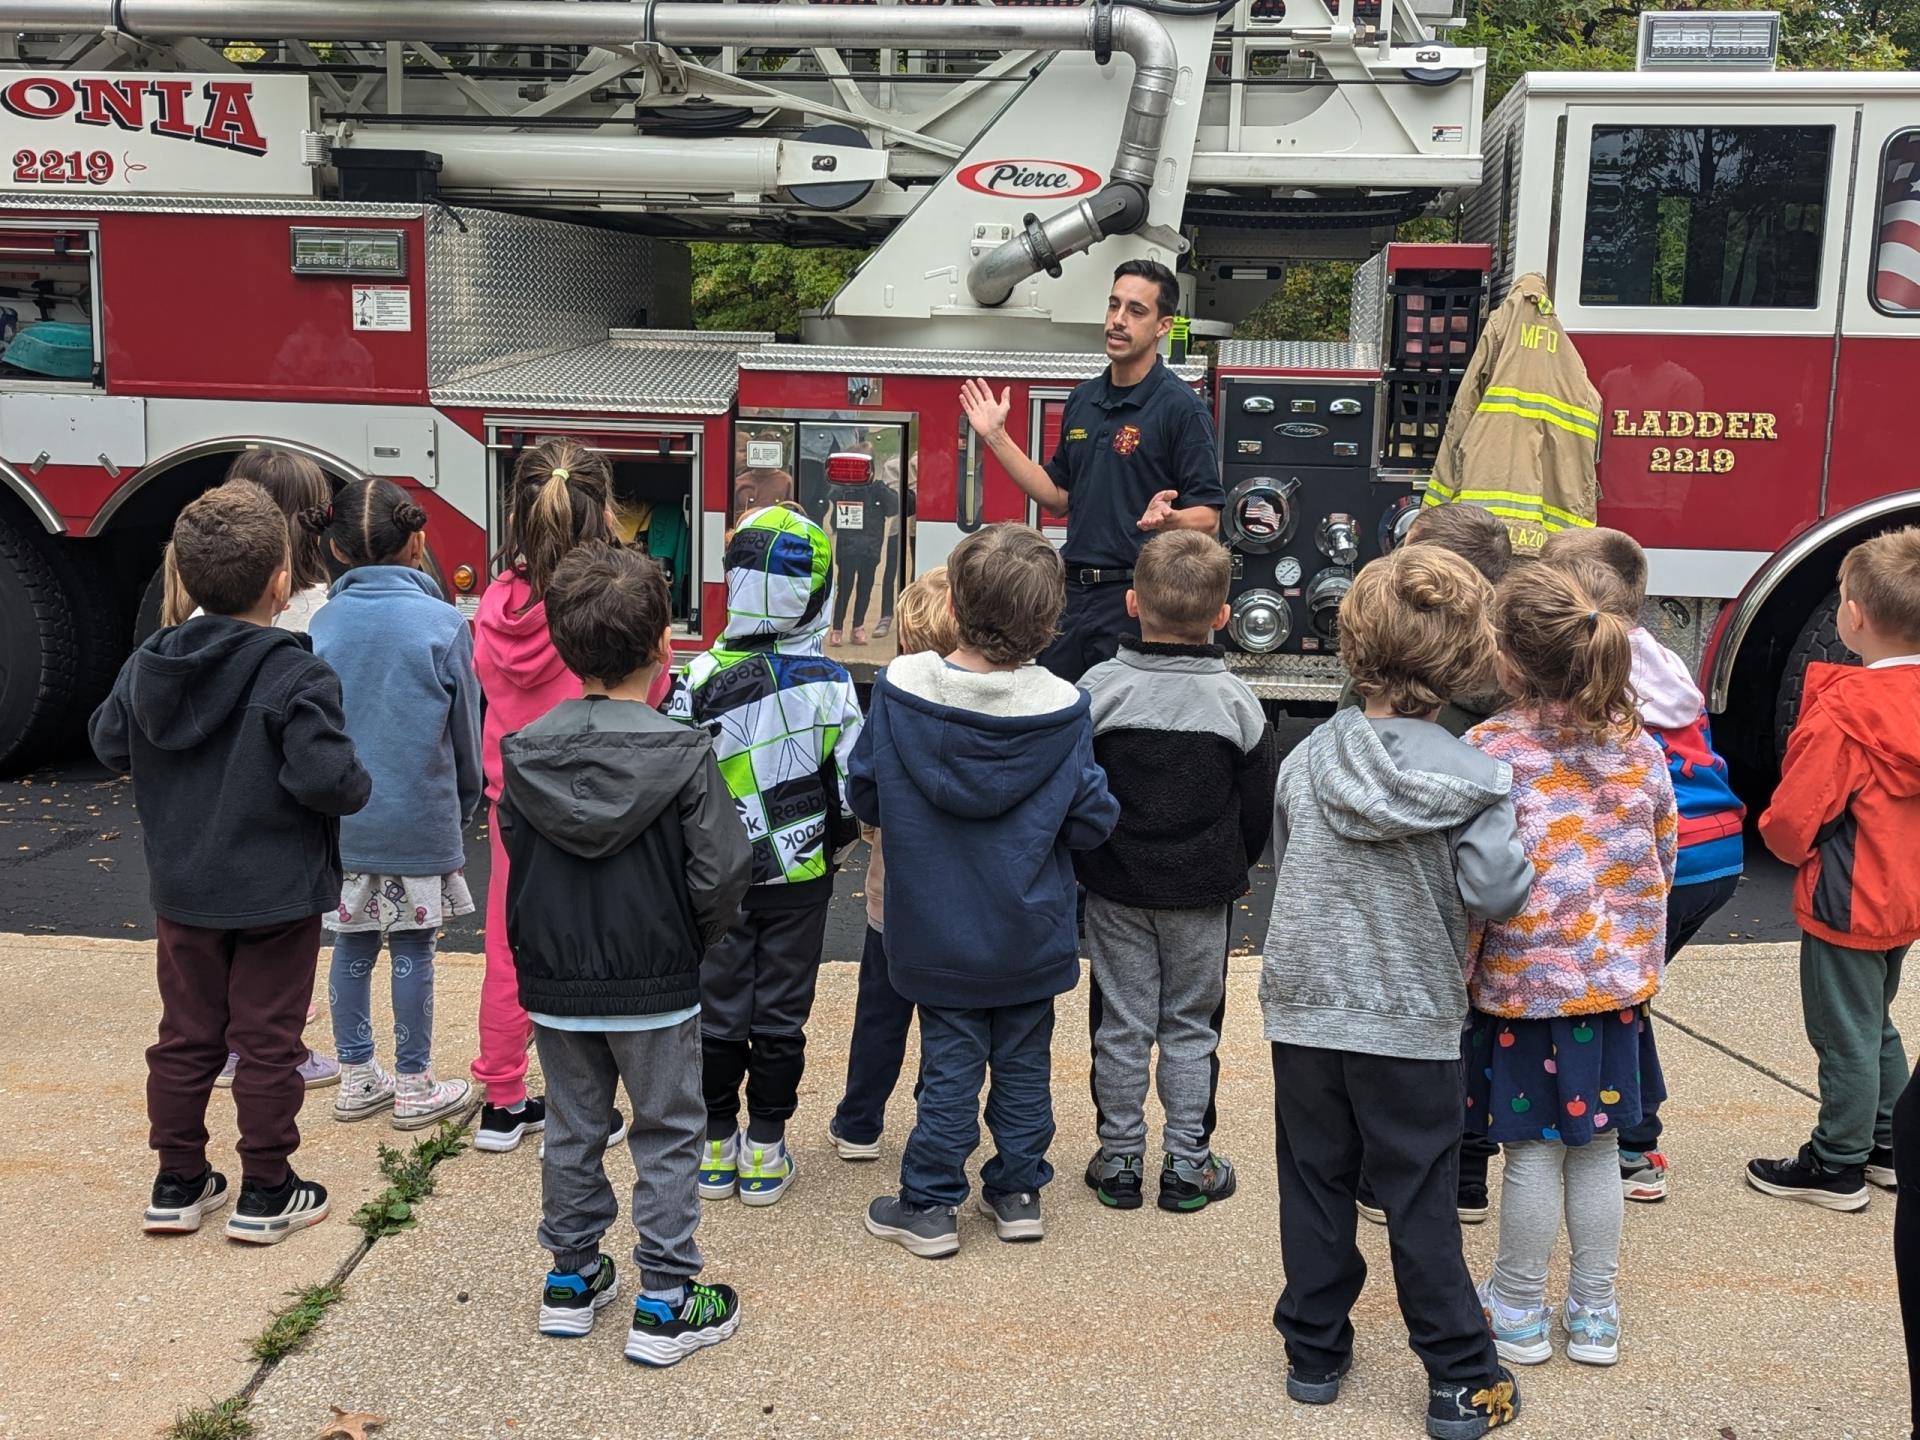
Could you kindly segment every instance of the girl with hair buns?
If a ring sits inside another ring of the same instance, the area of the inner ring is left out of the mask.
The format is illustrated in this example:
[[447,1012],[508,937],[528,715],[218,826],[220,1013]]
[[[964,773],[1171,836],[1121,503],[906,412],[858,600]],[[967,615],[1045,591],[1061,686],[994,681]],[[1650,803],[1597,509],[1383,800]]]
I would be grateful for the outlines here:
[[[1514,704],[1466,734],[1466,741],[1512,767],[1515,814],[1537,879],[1519,916],[1486,926],[1469,989],[1474,1012],[1468,1039],[1467,1126],[1506,1147],[1499,1248],[1492,1275],[1479,1289],[1503,1360],[1532,1365],[1550,1359],[1555,1317],[1566,1332],[1569,1359],[1599,1366],[1617,1361],[1621,1321],[1615,1286],[1624,1205],[1618,1170],[1618,1130],[1639,1120],[1643,1103],[1666,1093],[1644,1010],[1663,979],[1666,900],[1675,873],[1678,815],[1663,752],[1639,725],[1631,683],[1632,646],[1613,572],[1589,561],[1561,567],[1533,564],[1509,573],[1495,601],[1501,685]],[[1569,1293],[1557,1318],[1548,1309],[1546,1274],[1564,1214],[1571,1247]]]
[[[524,451],[518,458],[506,495],[504,539],[474,624],[476,665],[487,702],[482,740],[486,797],[497,807],[502,783],[501,740],[583,692],[579,678],[567,669],[550,639],[544,602],[548,586],[561,561],[578,545],[614,542],[612,470],[606,457],[571,439],[555,437]],[[528,1096],[526,1078],[532,1024],[519,1001],[518,980],[507,932],[506,904],[509,864],[496,819],[489,827],[491,858],[484,937],[486,964],[479,1014],[479,1054],[471,1069],[486,1098],[474,1143],[478,1150],[499,1153],[514,1150],[526,1135],[544,1129],[544,1098]],[[669,681],[663,666],[653,702],[663,697]],[[617,1114],[610,1128],[615,1144],[622,1134]]]
[[[335,935],[328,990],[342,1075],[334,1109],[336,1120],[360,1120],[392,1108],[395,1129],[425,1128],[464,1109],[471,1091],[467,1080],[436,1080],[431,1063],[433,968],[439,927],[446,918],[474,910],[464,873],[464,830],[482,796],[480,696],[469,626],[424,571],[426,515],[394,481],[376,478],[353,482],[303,519],[344,571],[310,626],[314,649],[339,675],[349,736],[373,780],[372,799],[339,831],[343,889],[337,909],[322,922]],[[370,980],[384,936],[390,955],[397,1074],[389,1074],[375,1061]]]

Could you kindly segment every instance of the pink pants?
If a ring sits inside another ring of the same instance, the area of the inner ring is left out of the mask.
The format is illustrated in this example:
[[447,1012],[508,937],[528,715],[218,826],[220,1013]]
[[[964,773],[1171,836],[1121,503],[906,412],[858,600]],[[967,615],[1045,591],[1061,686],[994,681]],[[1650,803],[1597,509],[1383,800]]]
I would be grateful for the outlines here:
[[492,812],[489,826],[491,861],[486,908],[485,939],[486,966],[479,1011],[479,1055],[470,1068],[474,1079],[484,1087],[487,1104],[510,1107],[526,1097],[527,1048],[532,1034],[532,1023],[519,1001],[516,971],[508,938],[505,909],[509,861],[500,838],[497,805]]

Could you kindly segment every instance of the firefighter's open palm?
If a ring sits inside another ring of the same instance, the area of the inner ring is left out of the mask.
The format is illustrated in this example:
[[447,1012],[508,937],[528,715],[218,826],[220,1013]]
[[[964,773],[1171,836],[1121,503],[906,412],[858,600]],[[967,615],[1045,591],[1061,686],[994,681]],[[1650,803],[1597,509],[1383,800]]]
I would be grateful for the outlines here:
[[961,402],[968,419],[974,430],[981,438],[991,440],[1004,433],[1011,404],[1011,387],[1004,388],[997,400],[988,384],[978,379],[972,379],[962,383]]
[[1174,503],[1180,497],[1177,490],[1170,489],[1158,492],[1152,496],[1146,510],[1137,522],[1137,528],[1144,531],[1157,531],[1165,527],[1173,517]]

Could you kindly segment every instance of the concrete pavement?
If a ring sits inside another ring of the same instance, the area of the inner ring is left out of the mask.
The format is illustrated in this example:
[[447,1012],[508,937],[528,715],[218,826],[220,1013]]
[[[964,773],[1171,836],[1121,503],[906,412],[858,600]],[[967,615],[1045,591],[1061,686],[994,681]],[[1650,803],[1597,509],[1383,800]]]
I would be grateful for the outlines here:
[[[1084,992],[1062,999],[1056,1042],[1057,1182],[1046,1193],[1049,1238],[1038,1246],[1003,1246],[976,1212],[964,1215],[960,1256],[928,1263],[866,1236],[858,1222],[866,1200],[890,1187],[910,1112],[903,1086],[878,1165],[839,1162],[822,1133],[840,1082],[854,991],[853,966],[824,970],[795,1137],[801,1180],[772,1210],[707,1205],[701,1235],[712,1275],[742,1290],[745,1320],[738,1337],[665,1373],[623,1362],[624,1308],[609,1307],[589,1340],[543,1341],[532,1330],[545,1257],[534,1241],[540,1181],[535,1149],[449,1161],[416,1230],[375,1244],[309,1346],[268,1374],[249,1413],[265,1440],[310,1440],[335,1405],[391,1416],[381,1440],[452,1436],[1000,1437],[1282,1433],[1361,1437],[1418,1435],[1424,1388],[1395,1309],[1383,1231],[1362,1224],[1360,1242],[1375,1272],[1357,1311],[1357,1365],[1338,1406],[1312,1411],[1284,1399],[1282,1348],[1268,1321],[1281,1282],[1271,1156],[1271,1088],[1255,993],[1257,962],[1234,962],[1218,1142],[1241,1166],[1241,1195],[1198,1216],[1103,1212],[1078,1180],[1093,1134],[1085,1083]],[[1606,1373],[1555,1361],[1521,1375],[1525,1406],[1516,1436],[1903,1436],[1907,1391],[1890,1256],[1891,1198],[1842,1216],[1759,1197],[1740,1178],[1749,1155],[1789,1153],[1811,1125],[1812,1055],[1799,1035],[1795,955],[1786,945],[1688,951],[1660,1003],[1677,1022],[1661,1031],[1676,1192],[1663,1206],[1629,1206],[1622,1286],[1627,1323],[1622,1364]],[[185,1404],[233,1393],[253,1372],[244,1351],[283,1291],[330,1277],[359,1241],[345,1217],[373,1185],[373,1147],[392,1131],[331,1122],[326,1091],[310,1102],[301,1166],[335,1185],[336,1218],[272,1251],[247,1251],[210,1234],[161,1242],[136,1233],[149,1172],[139,1091],[155,1007],[145,946],[0,939],[0,988],[14,1017],[0,1074],[12,1121],[0,1138],[0,1193],[17,1242],[0,1299],[0,1436],[145,1436]],[[470,1053],[477,959],[443,956],[437,1051],[448,1074]],[[1497,1235],[1493,1224],[1467,1232],[1475,1273],[1489,1266]],[[632,1174],[623,1150],[609,1165],[622,1196]],[[623,1218],[608,1241],[623,1262],[631,1237]],[[1907,998],[1900,1017],[1920,1026],[1920,1003]]]

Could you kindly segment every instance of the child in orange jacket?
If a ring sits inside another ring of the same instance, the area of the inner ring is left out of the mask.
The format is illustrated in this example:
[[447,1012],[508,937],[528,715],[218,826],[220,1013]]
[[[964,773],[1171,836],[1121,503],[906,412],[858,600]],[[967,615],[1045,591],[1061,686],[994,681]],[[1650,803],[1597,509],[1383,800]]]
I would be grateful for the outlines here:
[[1907,948],[1920,934],[1920,653],[1920,529],[1908,528],[1866,541],[1847,554],[1840,571],[1839,637],[1864,662],[1862,667],[1815,664],[1806,676],[1802,706],[1771,805],[1759,825],[1772,854],[1799,869],[1793,908],[1802,930],[1801,986],[1807,1036],[1817,1052],[1821,1110],[1810,1140],[1794,1158],[1750,1161],[1747,1178],[1758,1191],[1838,1210],[1858,1210],[1870,1203],[1867,1182],[1894,1187],[1893,1111],[1910,1074],[1902,1040],[1889,1015]]

